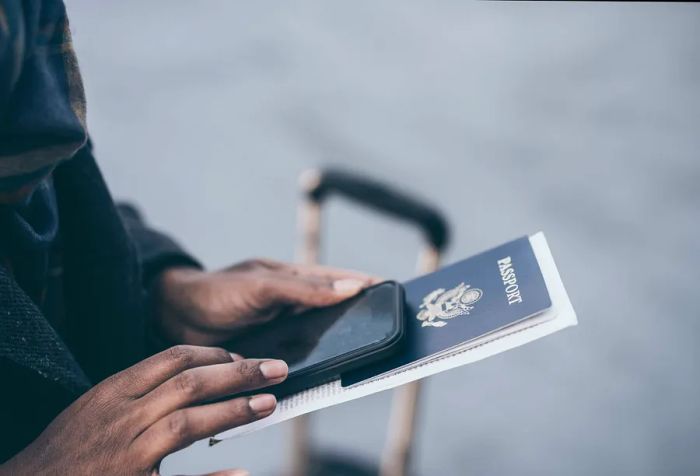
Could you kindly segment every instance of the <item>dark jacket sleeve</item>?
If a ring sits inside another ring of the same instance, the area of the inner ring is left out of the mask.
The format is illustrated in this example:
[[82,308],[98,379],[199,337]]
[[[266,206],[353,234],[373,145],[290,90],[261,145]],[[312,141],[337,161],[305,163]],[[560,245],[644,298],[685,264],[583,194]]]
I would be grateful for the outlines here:
[[181,246],[172,239],[164,234],[149,227],[136,207],[127,203],[120,203],[116,207],[133,242],[140,260],[143,283],[145,289],[150,289],[154,279],[167,268],[179,266],[202,268],[201,264],[189,254],[183,250]]
[[146,350],[150,355],[165,349],[176,343],[167,341],[158,330],[154,317],[156,310],[154,298],[154,286],[155,280],[162,272],[169,268],[179,266],[202,268],[201,264],[186,252],[171,238],[164,234],[149,227],[136,207],[127,203],[117,204],[117,210],[120,216],[136,250],[140,264],[146,314],[145,328]]

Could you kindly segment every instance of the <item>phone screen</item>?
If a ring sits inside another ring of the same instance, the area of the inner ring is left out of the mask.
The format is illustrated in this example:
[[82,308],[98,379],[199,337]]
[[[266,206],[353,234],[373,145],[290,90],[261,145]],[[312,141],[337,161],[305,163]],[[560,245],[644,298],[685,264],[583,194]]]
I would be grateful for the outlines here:
[[393,282],[386,282],[364,290],[356,296],[333,306],[309,310],[298,315],[277,317],[272,323],[263,325],[237,340],[235,345],[227,346],[232,352],[239,353],[247,358],[270,358],[281,359],[287,362],[290,375],[297,371],[346,354],[390,338],[396,331],[399,285]]

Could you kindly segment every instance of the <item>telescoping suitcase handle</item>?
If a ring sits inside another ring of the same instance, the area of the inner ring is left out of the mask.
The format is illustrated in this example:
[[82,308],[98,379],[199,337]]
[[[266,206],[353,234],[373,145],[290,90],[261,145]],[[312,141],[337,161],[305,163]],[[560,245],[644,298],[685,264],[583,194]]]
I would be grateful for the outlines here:
[[319,203],[329,196],[336,194],[341,195],[353,201],[378,211],[415,224],[421,229],[430,245],[438,252],[443,251],[449,242],[449,230],[447,222],[441,213],[431,206],[411,196],[384,183],[349,172],[335,169],[309,170],[302,178],[304,188],[308,199],[314,202]]
[[[426,244],[418,257],[418,274],[433,272],[438,268],[441,255],[448,243],[449,231],[446,219],[440,212],[426,203],[384,183],[353,173],[337,169],[307,170],[300,178],[306,204],[301,208],[300,223],[303,236],[299,252],[299,261],[309,264],[317,263],[320,238],[321,207],[323,200],[334,194],[342,196],[358,204],[415,225],[422,230]],[[417,423],[416,417],[420,391],[420,381],[415,381],[397,389],[394,398],[385,447],[382,455],[379,472],[383,476],[406,476],[409,466]],[[292,456],[292,475],[297,476],[307,476],[309,468],[310,454],[308,416],[295,419],[295,435]]]

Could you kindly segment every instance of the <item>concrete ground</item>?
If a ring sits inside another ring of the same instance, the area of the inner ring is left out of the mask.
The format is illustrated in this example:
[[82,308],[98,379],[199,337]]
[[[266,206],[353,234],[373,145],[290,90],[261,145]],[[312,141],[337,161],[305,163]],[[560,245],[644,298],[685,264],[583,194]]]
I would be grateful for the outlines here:
[[[367,1],[337,2],[118,1],[67,0],[74,37],[87,88],[89,122],[101,164],[115,195],[137,201],[156,225],[171,232],[210,267],[219,267],[254,255],[293,260],[298,173],[315,164],[338,164],[392,181],[431,199],[447,213],[455,229],[448,262],[527,233],[544,229],[580,320],[580,327],[428,380],[414,468],[417,475],[617,475],[700,474],[700,408],[699,209],[700,201],[700,5],[672,4]],[[327,209],[325,261],[401,279],[411,276],[420,237],[409,229],[333,201]],[[223,467],[246,467],[255,475],[280,475],[285,467],[289,426],[283,425],[209,448],[199,443],[164,460],[162,474],[199,473]],[[390,395],[383,393],[313,415],[315,445],[372,461],[382,445]]]

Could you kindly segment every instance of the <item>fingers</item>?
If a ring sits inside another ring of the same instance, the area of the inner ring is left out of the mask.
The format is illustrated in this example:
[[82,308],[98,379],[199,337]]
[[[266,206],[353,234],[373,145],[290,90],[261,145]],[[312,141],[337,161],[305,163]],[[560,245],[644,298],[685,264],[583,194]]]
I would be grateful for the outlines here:
[[249,397],[244,397],[222,402],[178,410],[159,420],[142,433],[132,444],[133,452],[146,461],[159,461],[169,454],[188,446],[198,440],[225,430],[253,422],[272,414],[276,406],[276,398],[268,393]]
[[319,265],[309,265],[279,262],[267,259],[257,259],[250,262],[271,271],[276,274],[288,274],[296,278],[308,278],[309,281],[313,281],[325,283],[337,293],[351,295],[356,293],[363,288],[372,285],[382,282],[384,279],[354,270],[344,269]]
[[200,476],[250,476],[250,474],[247,470],[241,469],[229,469],[227,470],[222,470],[211,473],[204,474]]
[[362,282],[358,281],[343,284],[336,290],[333,281],[329,280],[311,277],[277,275],[271,277],[265,281],[263,289],[263,298],[268,304],[276,307],[285,306],[320,307],[334,304],[354,295],[362,289]]
[[[306,281],[326,283],[329,288],[321,287],[321,293],[325,290],[331,291],[334,293],[326,297],[333,303],[352,296],[356,294],[364,288],[385,281],[381,278],[369,275],[357,271],[317,265],[300,265],[291,264],[287,265],[290,272],[297,277],[306,278]],[[304,302],[300,304],[310,304]],[[326,299],[325,295],[322,299]]]
[[229,470],[223,470],[211,473],[203,476],[250,476],[250,474],[247,470],[241,469],[231,469]]
[[333,281],[349,279],[353,279],[361,281],[367,285],[376,284],[384,280],[378,277],[369,275],[358,271],[318,265],[287,264],[286,267],[294,274],[301,276],[308,276],[322,278]]
[[[254,279],[257,283],[256,293],[259,301],[254,307],[259,310],[271,310],[276,311],[283,306],[290,306],[294,308],[317,307],[335,304],[356,294],[364,288],[383,281],[382,279],[356,271],[316,265],[289,264],[266,259],[252,259],[234,266],[226,271],[250,273],[250,279]],[[273,317],[277,314],[273,312],[269,317]]]
[[268,360],[248,359],[229,363],[193,368],[184,371],[174,376],[140,399],[145,413],[142,417],[149,421],[155,421],[170,413],[193,404],[212,400],[280,383],[287,377],[288,369],[287,365],[284,361],[276,360]]
[[149,358],[113,376],[109,380],[113,386],[128,396],[136,398],[146,394],[170,378],[188,369],[199,367],[233,362],[233,356],[224,349],[218,348],[180,345],[172,347]]
[[330,276],[322,276],[305,272],[305,274],[290,275],[279,273],[268,278],[264,284],[265,299],[271,304],[307,307],[320,307],[335,304],[355,295],[363,289],[375,283],[378,278],[365,277],[361,278],[355,277],[345,277],[341,279],[335,279]]

